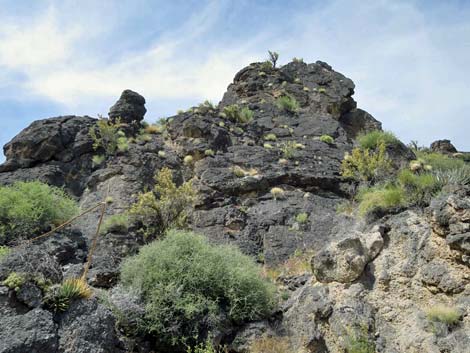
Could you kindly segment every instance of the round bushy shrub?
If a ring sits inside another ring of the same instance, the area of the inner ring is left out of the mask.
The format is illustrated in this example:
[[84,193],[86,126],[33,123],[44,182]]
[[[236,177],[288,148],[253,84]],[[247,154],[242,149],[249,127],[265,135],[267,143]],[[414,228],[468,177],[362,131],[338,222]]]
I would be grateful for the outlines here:
[[75,201],[68,197],[63,190],[37,181],[31,182],[17,182],[10,186],[6,186],[0,187],[0,243],[6,243],[10,240],[19,237],[29,238],[36,235],[50,226],[58,225],[72,217],[79,211]]
[[139,254],[125,261],[122,268],[121,281],[124,287],[139,292],[146,307],[143,330],[154,335],[161,344],[166,346],[193,345],[203,341],[211,331],[223,323],[231,322],[235,324],[264,317],[270,314],[275,304],[275,287],[269,282],[261,277],[260,270],[253,260],[234,247],[212,245],[203,237],[190,232],[173,230],[162,240],[156,241],[142,248]]

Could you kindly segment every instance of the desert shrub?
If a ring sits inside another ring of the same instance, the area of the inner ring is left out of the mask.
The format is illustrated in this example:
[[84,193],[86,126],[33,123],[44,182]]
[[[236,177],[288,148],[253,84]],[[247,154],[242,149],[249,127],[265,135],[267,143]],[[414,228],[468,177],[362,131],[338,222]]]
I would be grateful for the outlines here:
[[264,276],[274,282],[281,276],[286,277],[290,277],[297,276],[312,272],[311,265],[311,259],[313,255],[313,250],[298,250],[284,262],[276,266],[265,266],[263,270]]
[[204,114],[214,110],[216,109],[216,107],[211,101],[207,100],[206,99],[203,103],[199,104],[197,109],[200,113]]
[[264,136],[264,140],[269,141],[275,141],[277,140],[277,136],[273,133],[270,133]]
[[178,187],[173,181],[173,172],[167,168],[162,168],[155,176],[156,183],[154,190],[139,195],[137,202],[130,207],[129,214],[132,220],[140,223],[145,236],[156,235],[162,235],[169,227],[185,228],[187,219],[187,212],[192,205],[195,197],[195,191],[193,190],[191,181],[186,182]]
[[293,352],[289,342],[288,338],[284,337],[278,337],[264,336],[257,339],[251,344],[250,348],[249,353],[284,353]]
[[268,60],[267,60],[261,63],[261,69],[262,71],[260,72],[270,72],[273,68],[272,62]]
[[172,346],[184,343],[193,346],[205,339],[200,335],[217,327],[223,312],[235,323],[262,318],[271,313],[275,300],[275,288],[261,277],[259,269],[251,258],[244,255],[234,247],[212,245],[203,237],[190,232],[171,230],[163,240],[157,241],[143,247],[138,255],[127,259],[122,266],[121,281],[124,287],[133,289],[140,293],[146,306],[144,330],[152,334],[163,344]]
[[0,243],[19,237],[31,237],[51,226],[56,226],[72,217],[78,212],[78,208],[75,202],[61,189],[36,181],[32,182],[17,182],[10,186],[6,186],[0,187]]
[[283,198],[285,194],[285,192],[282,188],[278,187],[275,187],[271,188],[270,192],[272,196],[275,200]]
[[386,184],[388,185],[370,187],[361,189],[356,196],[359,203],[358,208],[359,214],[363,216],[367,214],[367,213],[376,209],[381,209],[386,210],[391,208],[405,206],[406,204],[406,195],[403,189],[399,186],[392,184]]
[[18,291],[23,284],[25,283],[26,279],[24,275],[20,273],[15,272],[11,272],[8,276],[2,283],[2,285],[6,286],[11,289]]
[[376,130],[363,134],[361,134],[356,138],[359,144],[362,149],[376,149],[382,142],[387,146],[399,143],[399,141],[395,135],[391,132]]
[[146,134],[158,134],[162,133],[164,129],[163,129],[162,125],[159,125],[153,124],[145,127],[144,130]]
[[346,338],[346,353],[375,353],[376,351],[375,343],[368,338],[366,334],[349,334]]
[[61,312],[66,311],[69,306],[73,300],[82,298],[87,299],[91,297],[92,291],[86,282],[86,281],[81,278],[72,278],[70,279],[66,279],[62,284],[55,286],[51,287],[46,295],[44,300],[46,305],[50,308],[57,312]]
[[376,150],[358,148],[354,148],[351,154],[346,154],[341,165],[341,173],[343,177],[350,178],[360,181],[373,182],[379,181],[392,170],[392,164],[386,153],[386,147],[385,142],[380,142]]
[[427,317],[429,321],[436,322],[440,322],[444,323],[448,325],[452,325],[456,323],[460,320],[461,315],[458,309],[454,307],[450,306],[442,305],[436,305],[431,307],[426,310]]
[[183,160],[183,163],[186,165],[192,165],[194,161],[194,160],[193,156],[190,155],[186,155]]
[[240,108],[237,104],[235,104],[224,107],[222,116],[234,122],[239,122],[237,123],[245,124],[250,122],[253,120],[254,112],[252,111],[247,107]]
[[334,138],[329,135],[323,135],[321,136],[320,137],[320,141],[324,142],[328,144],[333,144],[334,142]]
[[101,155],[94,155],[92,158],[93,167],[94,166],[98,166],[102,164],[105,161],[106,157],[107,156]]
[[308,217],[309,217],[308,213],[304,212],[297,214],[295,218],[296,222],[303,224],[308,222]]
[[126,151],[128,148],[128,142],[123,131],[120,129],[124,126],[119,122],[113,123],[108,119],[102,119],[102,118],[97,121],[96,125],[92,126],[89,131],[89,135],[90,135],[93,141],[93,147],[95,151],[99,150],[103,150],[106,156],[111,156],[115,155],[117,151]]
[[279,109],[292,113],[294,113],[298,111],[300,107],[298,101],[293,97],[289,95],[285,95],[280,97],[276,100],[276,104]]
[[280,149],[282,154],[284,158],[289,159],[293,157],[298,145],[295,141],[287,141],[282,143],[281,142]]
[[433,196],[440,191],[442,185],[434,175],[429,173],[414,173],[409,170],[402,170],[398,176],[398,183],[405,191],[408,202],[415,205],[424,206],[428,204]]
[[10,248],[6,246],[0,246],[0,260],[1,262],[2,258],[8,255],[10,251]]
[[106,234],[110,232],[118,232],[123,233],[127,232],[130,225],[130,221],[129,214],[127,213],[124,213],[120,214],[116,214],[109,217],[105,219],[101,228],[100,231],[101,234]]
[[419,161],[421,161],[425,164],[431,166],[432,171],[445,171],[457,169],[463,167],[466,163],[461,159],[457,158],[453,158],[440,153],[421,151],[417,151],[416,153]]

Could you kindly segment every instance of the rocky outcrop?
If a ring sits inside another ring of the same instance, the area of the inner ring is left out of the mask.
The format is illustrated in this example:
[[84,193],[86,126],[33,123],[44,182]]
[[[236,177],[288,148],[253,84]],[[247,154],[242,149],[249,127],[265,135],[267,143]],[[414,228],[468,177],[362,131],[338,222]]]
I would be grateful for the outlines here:
[[[137,194],[154,186],[154,173],[164,167],[172,168],[177,184],[192,179],[197,193],[196,203],[188,219],[190,228],[207,236],[214,243],[233,244],[265,266],[276,267],[304,250],[312,250],[311,272],[277,277],[285,300],[269,320],[229,325],[214,338],[237,353],[246,352],[253,341],[263,336],[287,339],[293,351],[324,352],[341,352],[358,342],[378,352],[464,352],[468,346],[469,314],[469,191],[466,186],[447,190],[435,199],[427,212],[417,209],[398,209],[392,214],[379,214],[370,219],[358,220],[337,212],[337,207],[355,194],[357,185],[342,178],[339,171],[344,154],[351,151],[360,132],[381,129],[381,123],[359,108],[353,98],[354,82],[322,62],[308,64],[296,61],[275,70],[262,63],[254,63],[238,72],[218,106],[202,105],[168,118],[163,131],[140,138],[146,100],[136,92],[125,90],[108,114],[112,122],[120,121],[129,139],[129,150],[110,156],[101,165],[93,165],[92,158],[95,153],[89,131],[96,119],[72,116],[47,119],[33,123],[5,146],[7,162],[0,167],[0,184],[9,184],[18,180],[39,180],[65,188],[76,197],[83,211],[97,204],[107,196],[111,198],[105,217],[124,212],[136,199]],[[36,278],[44,277],[55,283],[80,275],[99,219],[98,210],[74,222],[74,230],[62,231],[47,239],[14,250],[0,262],[0,281],[14,271],[31,274],[18,290],[0,287],[0,352],[152,352],[152,342],[136,335],[135,326],[142,318],[145,309],[138,299],[116,287],[121,261],[149,241],[131,225],[128,230],[115,230],[99,237],[87,279],[89,284],[109,294],[108,298],[116,315],[96,299],[78,300],[64,314],[52,313],[43,303],[44,293]],[[463,312],[458,321],[437,334],[426,316],[426,309],[442,302]],[[404,145],[400,143],[386,148],[396,168],[417,157]],[[234,105],[250,109],[253,119],[248,123],[226,118],[224,108]],[[293,97],[299,106],[290,110],[279,104],[279,97]],[[320,141],[322,135],[332,136],[333,143]],[[118,318],[120,331],[114,328]]]
[[433,142],[430,147],[433,152],[448,154],[452,154],[458,152],[454,145],[449,140],[443,139],[445,140],[438,140]]

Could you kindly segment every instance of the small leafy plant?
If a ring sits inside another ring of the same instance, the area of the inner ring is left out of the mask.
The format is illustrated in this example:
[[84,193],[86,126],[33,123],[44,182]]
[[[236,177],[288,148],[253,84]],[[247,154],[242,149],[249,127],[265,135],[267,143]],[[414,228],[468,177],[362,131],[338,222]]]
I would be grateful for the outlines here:
[[112,123],[109,119],[100,118],[95,125],[90,128],[89,133],[93,141],[93,147],[95,151],[103,150],[106,156],[111,156],[115,155],[117,151],[125,152],[129,148],[127,139],[124,132],[121,129],[124,125],[120,123],[119,118],[116,123]]
[[321,136],[320,137],[320,141],[321,141],[328,144],[333,144],[334,142],[334,138],[329,135],[323,135]]
[[24,275],[16,272],[11,272],[8,276],[2,283],[4,285],[13,290],[18,291],[23,284],[24,284],[26,280]]
[[431,307],[426,310],[427,318],[432,322],[439,322],[444,323],[450,326],[456,324],[460,319],[461,315],[458,309],[454,307],[445,305],[436,305]]

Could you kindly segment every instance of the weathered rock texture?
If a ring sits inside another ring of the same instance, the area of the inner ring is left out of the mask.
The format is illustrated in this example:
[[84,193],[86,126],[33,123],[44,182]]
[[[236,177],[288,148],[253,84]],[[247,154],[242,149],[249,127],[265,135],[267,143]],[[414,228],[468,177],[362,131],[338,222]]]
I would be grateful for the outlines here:
[[[0,167],[0,185],[20,180],[39,180],[65,188],[76,197],[83,209],[96,205],[109,193],[113,200],[108,209],[107,216],[125,211],[134,202],[138,193],[153,186],[153,175],[164,166],[173,169],[178,183],[192,178],[199,197],[189,220],[191,229],[206,235],[212,242],[236,244],[243,251],[266,265],[277,266],[299,251],[313,250],[312,273],[282,279],[289,297],[270,320],[231,327],[217,337],[235,352],[247,352],[250,342],[264,335],[287,337],[296,352],[343,352],[353,337],[367,341],[379,352],[468,352],[470,323],[469,308],[469,188],[449,190],[434,200],[428,212],[409,210],[377,219],[371,224],[336,212],[337,206],[355,195],[356,185],[340,177],[340,165],[345,153],[351,151],[358,133],[382,128],[381,123],[355,105],[353,82],[324,63],[292,62],[278,69],[268,69],[261,63],[251,64],[238,73],[217,107],[201,106],[169,118],[166,131],[129,144],[128,151],[111,156],[99,166],[94,166],[92,141],[88,133],[97,120],[87,117],[66,116],[34,122],[4,147],[7,163]],[[75,302],[65,314],[55,315],[40,303],[44,294],[31,278],[18,292],[0,286],[0,352],[151,352],[151,344],[142,337],[127,338],[117,331],[113,314],[95,299]],[[74,224],[76,231],[64,231],[23,251],[15,251],[0,263],[0,281],[13,271],[24,271],[47,277],[54,283],[81,273],[90,241],[96,229],[99,213],[92,212]],[[107,289],[115,287],[122,258],[135,253],[146,240],[132,229],[126,232],[112,232],[100,238],[88,277],[90,285]],[[145,112],[145,98],[127,89],[108,114],[113,122],[119,117],[129,135],[139,131]],[[457,307],[463,313],[457,324],[437,330],[426,317],[426,309],[439,303]],[[223,108],[233,104],[251,109],[254,115],[251,123],[243,124],[223,118]],[[137,321],[143,310],[137,303],[121,298],[115,288],[110,291],[117,307],[133,311],[130,321]],[[387,151],[398,167],[416,157],[405,145],[401,144]],[[277,99],[285,94],[294,97],[300,104],[297,112],[289,112],[277,105]],[[329,135],[335,139],[332,145],[319,140],[321,135]],[[439,143],[439,151],[452,152],[447,144]],[[282,195],[273,197],[272,187],[282,188]],[[234,166],[246,171],[245,175],[234,174]],[[193,156],[193,163],[183,163],[184,156]],[[307,213],[306,220],[300,222],[297,215]],[[265,136],[276,135],[275,141],[266,141]]]

